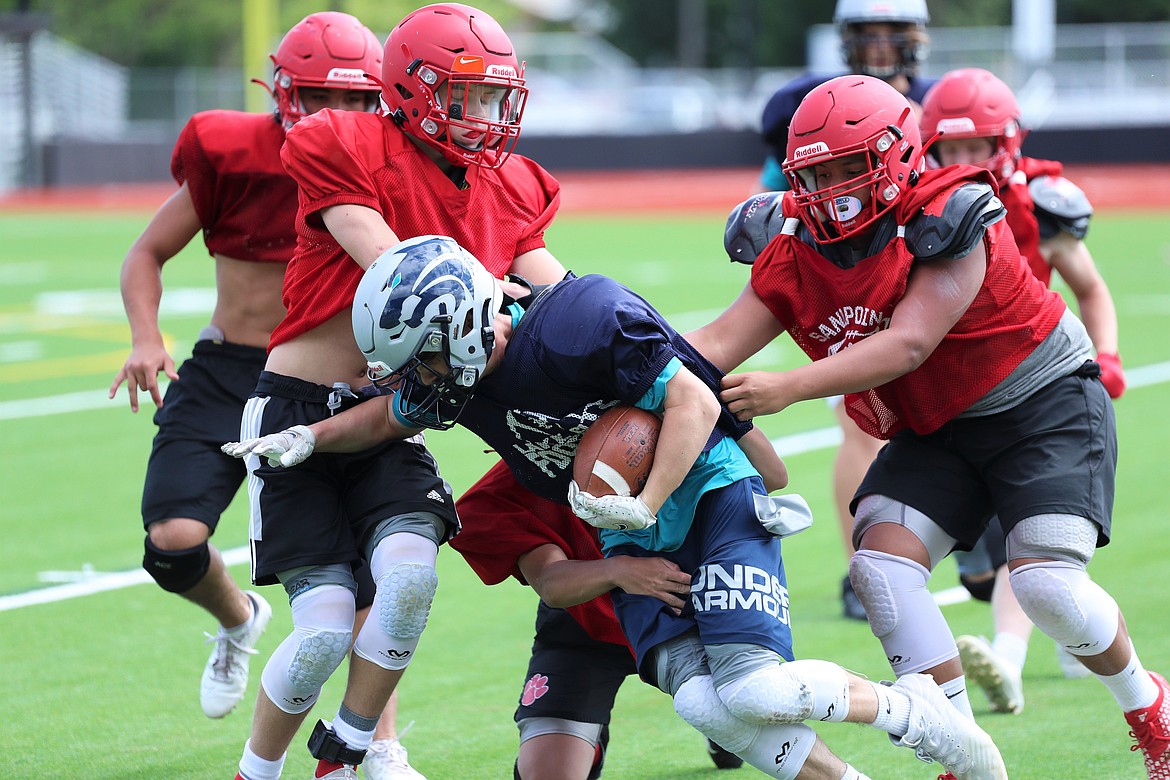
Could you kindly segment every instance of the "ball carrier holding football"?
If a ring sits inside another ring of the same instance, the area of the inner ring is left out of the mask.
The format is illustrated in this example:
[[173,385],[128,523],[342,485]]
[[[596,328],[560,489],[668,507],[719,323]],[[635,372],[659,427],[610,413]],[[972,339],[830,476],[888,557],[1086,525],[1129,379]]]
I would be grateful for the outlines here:
[[[315,450],[355,453],[381,442],[462,424],[498,451],[522,485],[551,501],[570,504],[577,515],[600,529],[606,555],[664,556],[692,575],[692,601],[679,613],[655,598],[614,592],[613,601],[643,678],[670,694],[680,715],[700,732],[774,778],[830,780],[865,777],[834,755],[803,720],[860,722],[874,725],[924,760],[937,760],[959,778],[1007,778],[998,750],[973,721],[954,710],[929,677],[908,674],[889,688],[855,677],[834,664],[815,660],[793,661],[788,599],[779,537],[808,526],[808,508],[798,496],[772,497],[767,494],[786,480],[782,465],[762,434],[734,418],[716,397],[721,375],[642,299],[614,281],[599,276],[571,277],[543,289],[499,282],[450,238],[424,235],[393,247],[369,268],[359,284],[353,310],[354,334],[369,362],[370,374],[388,393],[328,419],[225,447],[229,455],[259,455],[275,466],[294,466]],[[638,406],[663,418],[651,474],[637,496],[594,496],[580,490],[570,473],[580,435],[606,410],[619,404]]]

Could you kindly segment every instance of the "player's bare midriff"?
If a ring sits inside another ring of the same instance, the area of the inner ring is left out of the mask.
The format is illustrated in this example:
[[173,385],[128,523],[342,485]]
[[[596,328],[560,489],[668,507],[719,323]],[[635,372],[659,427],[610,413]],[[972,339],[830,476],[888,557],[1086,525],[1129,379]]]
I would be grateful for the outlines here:
[[291,340],[274,347],[269,354],[266,370],[327,386],[340,382],[346,382],[354,389],[370,383],[367,378],[365,358],[354,342],[351,313],[348,308],[316,328]]
[[222,255],[216,255],[216,270],[217,303],[210,323],[222,331],[226,342],[263,348],[267,348],[272,331],[285,314],[281,295],[285,263],[246,262]]

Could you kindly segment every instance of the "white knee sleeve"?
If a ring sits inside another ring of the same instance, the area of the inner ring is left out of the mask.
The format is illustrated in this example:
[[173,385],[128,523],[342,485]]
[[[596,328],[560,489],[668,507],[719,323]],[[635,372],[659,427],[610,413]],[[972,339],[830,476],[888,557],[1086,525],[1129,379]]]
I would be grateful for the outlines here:
[[1010,573],[1011,586],[1023,610],[1036,626],[1076,656],[1093,656],[1105,651],[1115,640],[1119,623],[1119,609],[1112,597],[1089,578],[1083,567],[1072,563],[1053,561],[1023,565]]
[[873,550],[858,550],[850,561],[850,579],[859,598],[864,605],[871,630],[880,641],[896,676],[922,671],[957,656],[958,652],[950,629],[927,587],[930,572],[917,563],[908,559]]
[[371,571],[375,580],[376,590],[370,616],[360,632],[354,646],[355,654],[388,670],[402,670],[410,663],[422,632],[425,627],[438,584],[435,566],[437,547],[431,540],[411,533],[399,533],[388,537],[377,545],[370,561]]
[[676,712],[688,723],[725,749],[737,754],[749,764],[770,776],[782,780],[796,780],[815,744],[816,735],[811,728],[802,724],[760,726],[743,721],[735,717],[721,700],[709,675],[695,675],[680,686],[674,698]]
[[315,702],[324,683],[344,660],[350,648],[355,610],[353,594],[346,588],[336,585],[320,585],[301,594],[292,599],[291,608],[294,630],[276,649],[265,666],[261,678],[265,692],[275,705],[287,713],[296,714],[306,712]]
[[835,663],[811,659],[795,661],[758,669],[718,688],[718,695],[734,716],[749,723],[764,724],[798,723],[809,720],[840,722],[847,716],[849,708],[849,686],[847,673]]

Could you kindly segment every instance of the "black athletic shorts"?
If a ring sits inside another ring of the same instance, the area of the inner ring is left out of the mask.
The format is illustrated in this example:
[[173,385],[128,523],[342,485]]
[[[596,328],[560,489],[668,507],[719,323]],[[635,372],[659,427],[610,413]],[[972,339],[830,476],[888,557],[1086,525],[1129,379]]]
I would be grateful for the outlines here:
[[164,404],[153,416],[158,429],[148,463],[141,505],[144,526],[170,518],[190,518],[206,523],[213,533],[222,513],[231,501],[246,475],[243,461],[223,454],[219,449],[223,443],[239,439],[241,415],[266,361],[266,349],[204,340],[196,343],[191,357],[178,368],[179,380],[169,384],[164,397]]
[[545,717],[608,725],[618,689],[627,676],[637,674],[634,659],[628,646],[595,640],[563,609],[550,607],[542,601],[538,604],[535,640],[522,694],[514,717],[517,722],[527,718]]
[[[248,457],[253,579],[256,585],[275,584],[277,572],[304,566],[347,563],[358,566],[366,537],[386,518],[418,512],[437,514],[448,526],[447,539],[459,529],[450,487],[439,474],[435,460],[421,441],[390,441],[361,452],[341,454],[318,453],[290,469],[270,467],[264,459]],[[338,413],[369,398],[335,396],[334,389],[266,371],[261,374],[254,394],[245,407],[241,436],[252,437],[277,432],[297,424],[308,425],[331,416],[329,404],[331,394],[340,401]]]
[[921,436],[907,430],[896,434],[876,458],[855,495],[851,510],[855,510],[858,499],[869,494],[885,495],[921,511],[959,541],[960,549],[971,549],[993,514],[998,514],[1005,536],[1021,519],[1042,514],[1067,514],[1087,518],[1099,526],[1098,547],[1109,543],[1117,453],[1116,428],[1112,402],[1099,378],[1097,363],[1087,362],[1079,371],[1048,384],[1014,408],[997,414],[951,420],[931,435]]

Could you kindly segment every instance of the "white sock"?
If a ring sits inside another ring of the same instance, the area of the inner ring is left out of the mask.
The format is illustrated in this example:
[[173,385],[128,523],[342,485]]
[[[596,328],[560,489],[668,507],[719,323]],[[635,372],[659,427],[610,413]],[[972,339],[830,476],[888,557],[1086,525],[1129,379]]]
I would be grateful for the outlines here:
[[855,768],[847,764],[844,773],[840,779],[841,780],[871,780],[868,776],[862,774]]
[[251,596],[246,595],[251,611],[248,619],[243,623],[237,626],[229,627],[223,627],[224,633],[235,638],[241,637],[247,630],[255,617],[257,612],[256,605]]
[[971,707],[967,690],[965,676],[961,676],[940,685],[940,687],[951,703],[955,707],[969,718],[974,719],[973,711]]
[[1120,673],[1108,676],[1096,675],[1109,690],[1124,712],[1130,712],[1151,706],[1157,699],[1159,689],[1141,663],[1131,644],[1131,657],[1129,663]]
[[994,652],[1017,670],[1022,670],[1027,656],[1028,641],[1018,635],[1008,632],[1002,631],[997,633],[992,644]]
[[899,737],[903,736],[908,732],[911,706],[909,698],[903,693],[883,685],[873,684],[878,699],[877,715],[872,724],[875,728]]
[[373,722],[368,724],[368,730],[358,725],[349,723],[340,710],[337,716],[333,721],[332,726],[335,735],[349,747],[355,750],[367,750],[372,742],[377,719],[369,719]]
[[251,749],[250,739],[246,743],[243,755],[239,764],[240,775],[247,780],[279,780],[287,753],[279,759],[274,761],[264,759],[256,755]]

